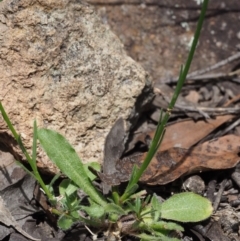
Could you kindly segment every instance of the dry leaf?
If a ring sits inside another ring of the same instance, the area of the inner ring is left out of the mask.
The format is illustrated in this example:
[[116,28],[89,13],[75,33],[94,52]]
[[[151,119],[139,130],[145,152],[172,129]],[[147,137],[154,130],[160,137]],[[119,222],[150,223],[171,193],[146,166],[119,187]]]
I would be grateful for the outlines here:
[[41,241],[41,239],[37,239],[33,237],[24,231],[19,225],[11,214],[11,213],[5,205],[3,200],[0,196],[0,222],[7,226],[11,226],[20,233],[27,238],[36,241]]
[[[199,172],[206,170],[211,170],[226,169],[234,167],[239,161],[238,153],[240,152],[240,136],[229,135],[217,139],[206,142],[191,149],[176,148],[172,148],[166,151],[158,152],[141,178],[140,181],[151,185],[155,185],[157,184],[162,185],[171,182],[184,175],[192,173]],[[117,172],[111,175],[102,177],[106,183],[110,183],[113,185],[117,185],[121,182],[129,180],[129,178],[133,165],[140,166],[146,155],[146,153],[128,157],[118,161],[116,166]]]
[[[169,149],[173,147],[189,148],[201,140],[218,127],[224,123],[230,120],[235,116],[233,115],[226,115],[222,116],[219,116],[214,119],[202,120],[194,122],[192,119],[183,121],[172,124],[166,127],[166,131],[162,142],[160,147],[160,151],[168,150]],[[143,143],[146,136],[146,134],[139,136],[140,137],[136,140],[141,140]],[[152,138],[153,138],[155,132],[151,132],[147,134]]]
[[[116,161],[120,159],[124,150],[124,140],[125,136],[124,121],[121,117],[115,123],[108,134],[105,141],[104,152],[103,173],[105,175],[110,175],[116,172]],[[111,187],[111,186],[106,183],[103,182],[103,193],[106,194],[110,191]]]

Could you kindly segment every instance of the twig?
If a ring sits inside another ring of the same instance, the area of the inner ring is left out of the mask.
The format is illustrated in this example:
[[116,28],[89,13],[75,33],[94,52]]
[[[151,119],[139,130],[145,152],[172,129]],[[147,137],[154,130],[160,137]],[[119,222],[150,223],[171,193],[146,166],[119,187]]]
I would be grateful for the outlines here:
[[[180,109],[178,110],[183,111],[197,112],[206,118],[210,118],[209,114],[236,114],[240,113],[240,108],[228,107],[230,108],[222,107],[204,107],[193,105],[183,105],[176,103],[175,106],[175,110],[174,108],[173,112],[179,111],[176,109]],[[169,103],[170,101],[170,97],[169,99],[168,95],[164,94],[162,90],[161,89],[161,85],[159,88],[158,86],[154,88],[154,93],[157,94],[161,95],[165,102]],[[157,105],[160,107],[163,107],[161,106]]]
[[216,197],[213,205],[214,211],[216,211],[220,202],[221,198],[222,195],[226,185],[227,181],[227,179],[225,179],[221,182],[219,190]]
[[180,109],[183,110],[195,112],[198,112],[204,116],[204,115],[208,115],[207,113],[203,113],[206,112],[214,114],[216,113],[219,114],[236,114],[240,113],[240,108],[232,108],[214,107],[193,107],[177,105],[175,107]]
[[240,100],[240,94],[239,94],[235,96],[230,100],[226,103],[225,102],[224,107],[226,107]]
[[237,126],[239,126],[240,122],[240,118],[238,119],[226,128],[225,129],[220,131],[214,135],[214,139],[215,138],[222,136],[226,134]]
[[[212,78],[211,74],[204,77],[203,73],[204,74],[208,72],[212,71],[223,66],[232,62],[240,58],[240,52],[237,52],[237,53],[231,56],[226,59],[219,62],[211,66],[204,69],[195,71],[187,75],[187,79],[194,79],[194,80],[203,78]],[[231,75],[227,74],[225,75],[223,74],[219,74],[219,77],[218,74],[212,74],[215,78],[222,77],[227,77]],[[179,79],[175,78],[164,83],[173,83],[177,82],[177,80]],[[235,75],[235,72],[234,73]]]

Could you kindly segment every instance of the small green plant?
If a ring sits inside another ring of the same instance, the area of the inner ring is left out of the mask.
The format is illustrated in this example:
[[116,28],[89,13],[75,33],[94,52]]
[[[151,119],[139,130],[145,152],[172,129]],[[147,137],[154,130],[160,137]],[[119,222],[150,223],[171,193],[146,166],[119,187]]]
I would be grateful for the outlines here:
[[[185,66],[181,69],[176,89],[165,115],[161,115],[157,129],[146,158],[140,168],[134,167],[128,184],[124,192],[120,194],[115,187],[110,198],[106,198],[93,184],[93,180],[97,177],[88,169],[88,165],[100,172],[100,166],[96,163],[84,165],[73,148],[63,136],[53,130],[37,128],[36,122],[34,120],[33,135],[32,156],[28,153],[22,142],[21,137],[15,130],[0,101],[0,110],[4,119],[25,156],[31,167],[31,171],[20,163],[23,168],[37,180],[47,196],[52,206],[51,212],[59,216],[58,225],[61,229],[66,230],[70,228],[74,223],[80,221],[90,228],[95,227],[104,232],[109,239],[113,236],[118,241],[122,235],[130,234],[138,237],[142,240],[151,240],[174,241],[179,239],[172,237],[173,231],[183,231],[182,226],[172,221],[183,222],[197,222],[208,218],[212,213],[212,205],[208,200],[196,194],[187,192],[174,195],[164,202],[160,202],[155,194],[147,197],[144,191],[137,192],[139,179],[148,166],[159,147],[164,135],[164,129],[186,78],[193,56],[197,43],[207,7],[208,0],[204,0],[200,17],[190,52]],[[38,171],[36,163],[37,141],[39,141],[42,147],[48,156],[68,178],[63,180],[59,186],[59,197],[56,196],[52,186],[59,176],[55,176],[49,185],[45,185]],[[81,199],[77,193],[80,188],[87,196],[87,198]]]

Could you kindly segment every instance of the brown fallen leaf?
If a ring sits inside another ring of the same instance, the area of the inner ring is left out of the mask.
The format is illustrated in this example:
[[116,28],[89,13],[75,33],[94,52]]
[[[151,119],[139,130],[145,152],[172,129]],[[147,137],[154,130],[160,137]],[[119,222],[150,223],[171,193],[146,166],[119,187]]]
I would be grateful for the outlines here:
[[[230,120],[235,116],[233,115],[225,115],[223,116],[219,116],[214,119],[203,120],[195,121],[191,119],[175,123],[167,126],[163,141],[162,142],[160,147],[160,151],[168,150],[169,149],[173,147],[189,148],[201,140],[218,127],[224,123]],[[145,142],[146,133],[138,137],[137,140],[144,142]],[[147,134],[152,138],[153,138],[155,131],[152,132],[148,133]]]
[[[140,181],[150,185],[155,185],[157,184],[162,185],[171,182],[184,175],[208,170],[228,169],[234,167],[239,162],[240,142],[240,136],[228,135],[217,139],[209,141],[190,149],[178,148],[172,148],[166,151],[158,152],[141,178]],[[101,174],[101,178],[107,183],[111,183],[111,185],[117,185],[124,181],[130,180],[129,179],[133,165],[140,166],[146,155],[146,153],[142,153],[124,158],[118,161],[116,165],[117,172],[111,175],[105,175]]]

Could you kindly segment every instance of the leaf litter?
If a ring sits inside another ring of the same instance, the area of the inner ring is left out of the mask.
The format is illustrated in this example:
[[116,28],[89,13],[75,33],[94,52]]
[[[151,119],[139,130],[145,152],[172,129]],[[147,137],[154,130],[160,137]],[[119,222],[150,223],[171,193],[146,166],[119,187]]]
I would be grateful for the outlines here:
[[150,185],[155,185],[157,184],[162,185],[171,182],[184,175],[191,174],[208,170],[219,170],[228,169],[236,166],[239,161],[240,141],[240,137],[232,135],[228,135],[217,139],[206,142],[195,147],[190,149],[176,148],[172,148],[166,151],[158,153],[151,164],[151,171],[147,169],[146,173],[151,172],[151,174],[143,177],[141,181]]
[[[187,175],[191,177],[194,172],[203,184],[203,188],[201,192],[205,195],[216,204],[217,200],[211,199],[212,192],[219,193],[219,198],[225,198],[224,194],[220,193],[216,184],[209,193],[208,190],[212,182],[218,183],[218,179],[224,178],[228,175],[230,184],[223,189],[230,192],[225,196],[229,196],[232,190],[236,192],[234,195],[234,205],[240,206],[240,197],[232,180],[240,187],[240,166],[238,168],[240,147],[239,142],[240,131],[235,127],[240,124],[235,114],[240,113],[237,106],[232,107],[232,103],[239,100],[239,98],[229,97],[229,99],[233,98],[234,102],[228,101],[225,95],[226,104],[215,105],[222,96],[216,89],[211,93],[211,89],[212,83],[208,88],[203,87],[205,94],[202,99],[201,92],[198,101],[202,101],[204,97],[211,99],[206,103],[207,107],[198,108],[198,102],[190,108],[181,109],[192,119],[181,119],[179,115],[180,111],[173,113],[173,119],[178,119],[166,126],[166,131],[165,136],[156,156],[141,180],[143,184],[154,185],[164,185],[181,179],[183,181]],[[154,131],[150,122],[146,125],[144,121],[144,132],[141,125],[136,129],[131,142],[129,142],[128,155],[121,159],[116,161],[116,172],[111,175],[101,175],[102,180],[110,185],[117,185],[128,180],[130,171],[134,164],[139,166],[145,157],[146,153],[139,152],[137,148],[133,151],[130,149],[139,142],[148,147],[150,139],[153,137]],[[236,218],[231,222],[232,226],[228,227],[230,233],[226,234],[221,228],[228,226],[230,221],[222,222],[223,212],[226,216],[227,220],[230,218],[229,213],[235,210],[228,207],[220,213],[217,208],[215,219],[218,216],[218,220],[210,220],[205,224],[201,224],[192,227],[192,233],[198,237],[198,240],[205,240],[205,238],[220,240],[229,240],[225,235],[233,236],[234,234],[233,226],[238,224],[240,218]],[[235,93],[237,89],[234,84],[229,83],[228,87],[217,87],[222,89],[230,87]],[[206,174],[207,179],[202,180],[201,177],[207,171],[215,171],[208,175]],[[219,204],[222,209],[225,205],[220,199]],[[215,172],[218,170],[226,170],[229,169],[229,172]],[[159,118],[159,110],[158,115],[153,121]],[[219,117],[218,113],[225,114]],[[153,115],[149,114],[150,120]],[[201,117],[205,115],[206,119]],[[225,133],[233,133],[227,135]],[[180,110],[182,105],[179,105]],[[162,108],[164,106],[158,105]],[[204,110],[206,110],[206,116]]]
[[[234,118],[234,115],[226,115],[222,116],[217,116],[216,118],[212,119],[194,121],[191,119],[184,120],[169,124],[166,128],[165,134],[159,150],[162,151],[167,150],[173,147],[189,148],[197,143],[217,128],[226,122]],[[145,134],[141,134],[135,137],[135,142],[140,141],[144,143],[147,137],[153,138],[155,131],[151,131]]]
[[35,241],[41,241],[41,239],[38,239],[33,237],[23,230],[18,223],[14,218],[1,197],[0,198],[0,223],[1,221],[4,225],[13,227],[15,229],[20,233],[27,238],[28,238]]
[[[236,166],[239,161],[239,156],[238,156],[240,148],[239,143],[240,138],[238,136],[230,135],[209,141],[192,148],[191,147],[219,126],[225,122],[232,119],[234,115],[227,115],[225,116],[220,116],[213,120],[193,122],[192,120],[185,121],[176,123],[167,127],[165,136],[161,145],[156,155],[153,159],[148,168],[140,180],[142,182],[151,185],[163,185],[173,181],[184,175],[200,172],[207,170],[212,170],[227,169]],[[134,164],[135,165],[140,166],[145,158],[147,153],[141,153],[126,157],[120,160],[117,158],[113,159],[114,153],[108,152],[108,155],[112,154],[111,161],[112,165],[115,162],[116,167],[111,166],[111,171],[104,171],[100,176],[103,181],[109,185],[118,185],[122,182],[128,181]],[[110,132],[108,137],[112,134],[112,140],[116,139],[119,133]],[[145,140],[146,134],[137,138],[136,140]],[[119,128],[118,125],[119,121],[117,121],[113,128]],[[106,142],[104,146],[113,145],[109,142]],[[148,136],[153,137],[154,133],[147,133]],[[121,133],[124,133],[123,124]],[[115,153],[119,153],[116,148]],[[103,166],[107,165],[105,161]],[[121,150],[122,152],[122,145],[120,145]]]

